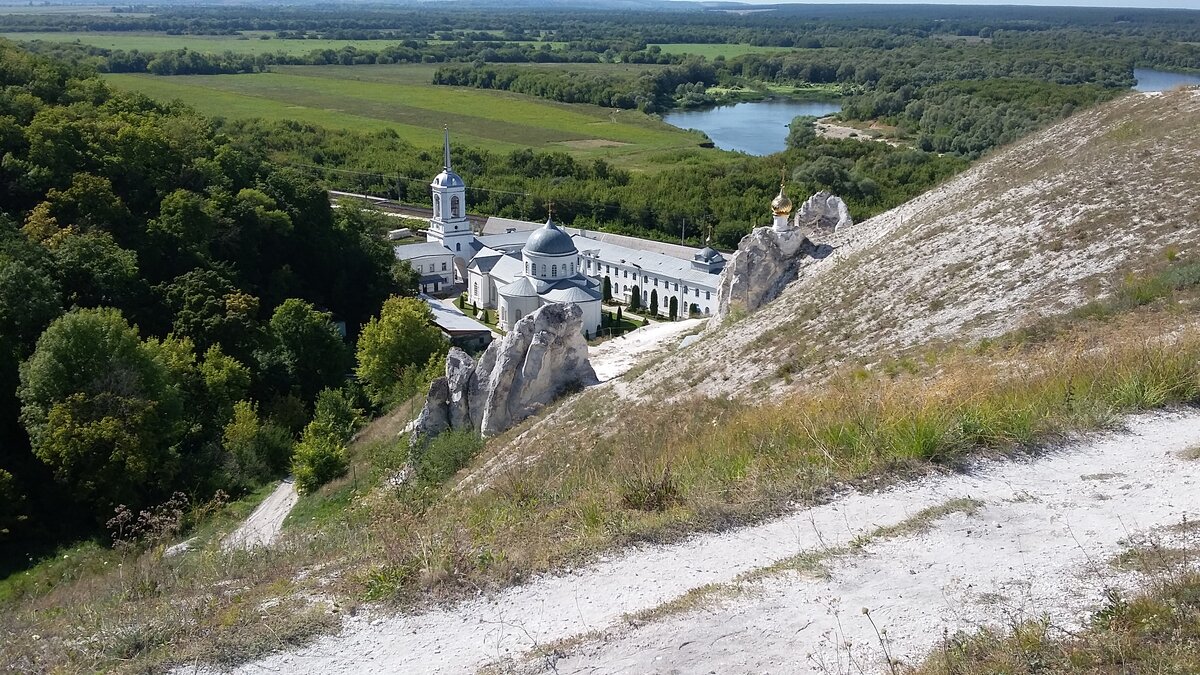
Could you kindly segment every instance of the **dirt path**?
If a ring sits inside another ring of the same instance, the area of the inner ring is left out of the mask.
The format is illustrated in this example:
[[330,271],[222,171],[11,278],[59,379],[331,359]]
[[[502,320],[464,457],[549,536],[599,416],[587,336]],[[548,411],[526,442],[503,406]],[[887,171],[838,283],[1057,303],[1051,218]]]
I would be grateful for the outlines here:
[[[530,649],[575,637],[581,639],[551,666],[559,672],[847,672],[848,658],[868,673],[883,668],[878,639],[860,608],[870,607],[870,616],[887,634],[893,657],[917,659],[947,631],[1044,613],[1065,621],[1098,601],[1112,571],[1104,562],[1130,533],[1177,523],[1200,510],[1194,488],[1200,462],[1181,459],[1182,450],[1200,445],[1200,411],[1133,417],[1128,429],[1028,461],[986,462],[969,473],[934,476],[876,493],[850,493],[834,501],[762,525],[696,537],[676,545],[633,549],[569,574],[543,577],[492,596],[421,614],[388,617],[363,614],[348,620],[340,634],[241,668],[241,672],[390,672],[463,673],[494,663],[539,668],[545,664],[523,662]],[[800,552],[817,556],[878,528],[900,524],[924,509],[968,497],[981,503],[974,516],[955,513],[934,521],[926,532],[879,540],[854,554],[827,559],[827,577],[789,572],[766,575],[754,588],[633,629],[625,614],[653,609],[705,584],[723,584]]]
[[230,533],[222,543],[222,548],[226,550],[269,545],[279,533],[285,519],[297,502],[298,496],[294,482],[291,478],[287,478],[268,496],[234,532]]
[[609,340],[589,349],[589,359],[600,381],[607,381],[623,374],[629,370],[649,352],[664,346],[673,339],[701,325],[707,319],[688,319],[683,321],[653,323],[647,326],[638,328],[623,336]]

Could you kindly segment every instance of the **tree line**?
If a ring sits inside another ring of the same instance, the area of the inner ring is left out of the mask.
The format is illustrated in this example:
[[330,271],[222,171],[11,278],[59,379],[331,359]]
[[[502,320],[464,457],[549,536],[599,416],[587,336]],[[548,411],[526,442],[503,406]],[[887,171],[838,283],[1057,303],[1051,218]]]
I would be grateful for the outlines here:
[[95,75],[0,44],[0,490],[0,567],[22,563],[26,554],[72,537],[100,532],[117,508],[136,513],[181,492],[197,504],[220,492],[235,496],[291,469],[306,488],[321,483],[344,466],[344,444],[362,412],[414,391],[428,361],[446,348],[422,301],[412,298],[417,278],[384,241],[385,218],[349,209],[331,209],[325,190],[310,178],[274,164],[258,149],[187,109],[109,90]]
[[[857,220],[901,204],[967,166],[960,157],[855,140],[831,140],[817,137],[802,120],[791,146],[781,154],[765,157],[744,156],[706,163],[668,162],[656,172],[630,172],[602,160],[578,160],[563,152],[536,152],[527,148],[503,154],[455,144],[452,149],[454,167],[468,182],[468,208],[473,212],[534,221],[546,218],[546,202],[553,200],[555,221],[587,229],[594,229],[677,242],[682,234],[689,243],[701,245],[711,233],[715,245],[731,250],[752,227],[764,224],[768,204],[778,190],[781,167],[791,170],[789,193],[799,199],[820,190],[831,190],[846,199]],[[331,188],[388,196],[404,202],[429,205],[428,180],[441,169],[442,153],[435,147],[418,148],[387,131],[371,133],[335,130],[297,123],[243,120],[223,122],[223,132],[267,151],[282,166],[302,167]]]

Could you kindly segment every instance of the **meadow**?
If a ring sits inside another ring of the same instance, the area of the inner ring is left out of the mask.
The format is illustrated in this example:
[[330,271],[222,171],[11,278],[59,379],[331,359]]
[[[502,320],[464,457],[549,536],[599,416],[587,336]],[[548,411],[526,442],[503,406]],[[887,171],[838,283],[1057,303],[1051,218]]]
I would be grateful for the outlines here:
[[652,168],[655,156],[698,147],[704,139],[696,133],[679,130],[639,111],[606,109],[596,106],[558,103],[507,92],[430,85],[434,64],[406,65],[318,66],[280,66],[269,72],[255,74],[165,77],[141,74],[108,74],[104,78],[115,87],[138,91],[159,100],[179,100],[208,115],[237,119],[257,117],[272,120],[293,120],[332,128],[365,131],[390,130],[419,147],[434,145],[444,124],[450,126],[456,142],[502,152],[525,148],[565,151],[577,158],[603,158],[628,168]]
[[0,37],[16,41],[42,40],[56,42],[74,42],[108,49],[130,51],[135,50],[151,53],[185,48],[202,53],[217,53],[230,52],[253,55],[282,52],[291,55],[303,55],[315,50],[331,49],[336,50],[349,46],[361,49],[378,49],[400,42],[396,40],[278,39],[269,32],[246,31],[241,35],[168,35],[160,33],[110,32],[10,32],[0,33]]

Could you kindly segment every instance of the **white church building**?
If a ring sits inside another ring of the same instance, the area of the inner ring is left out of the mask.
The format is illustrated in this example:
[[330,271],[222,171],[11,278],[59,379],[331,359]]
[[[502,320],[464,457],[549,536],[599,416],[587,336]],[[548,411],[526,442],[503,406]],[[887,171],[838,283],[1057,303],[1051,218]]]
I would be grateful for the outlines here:
[[[718,280],[726,259],[712,248],[700,249],[625,236],[560,227],[549,219],[543,224],[492,217],[478,234],[472,231],[466,212],[466,184],[451,168],[448,131],[444,138],[444,168],[431,183],[433,214],[425,243],[395,246],[396,257],[417,265],[437,255],[435,274],[454,270],[454,281],[466,284],[469,301],[479,308],[497,311],[499,327],[509,331],[515,323],[544,304],[575,302],[584,312],[584,332],[593,336],[600,330],[603,289],[607,284],[613,299],[628,304],[637,293],[642,308],[649,308],[656,299],[659,316],[707,316],[715,309]],[[445,254],[453,255],[454,262],[441,269]]]

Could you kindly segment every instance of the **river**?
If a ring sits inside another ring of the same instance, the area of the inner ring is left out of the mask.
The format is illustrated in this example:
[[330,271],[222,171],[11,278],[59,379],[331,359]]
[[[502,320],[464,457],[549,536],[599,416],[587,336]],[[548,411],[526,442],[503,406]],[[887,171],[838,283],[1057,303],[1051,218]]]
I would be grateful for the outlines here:
[[753,155],[766,155],[782,151],[786,148],[786,138],[789,132],[788,125],[795,116],[806,115],[821,117],[838,112],[841,105],[831,102],[802,102],[783,100],[754,101],[698,110],[681,110],[668,112],[662,117],[666,122],[680,128],[697,129],[704,132],[718,148],[743,152]]

